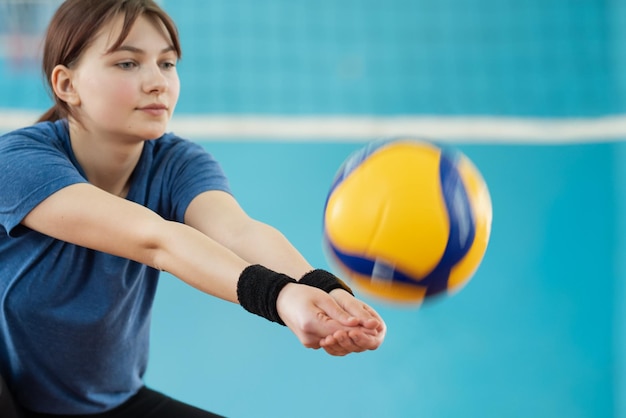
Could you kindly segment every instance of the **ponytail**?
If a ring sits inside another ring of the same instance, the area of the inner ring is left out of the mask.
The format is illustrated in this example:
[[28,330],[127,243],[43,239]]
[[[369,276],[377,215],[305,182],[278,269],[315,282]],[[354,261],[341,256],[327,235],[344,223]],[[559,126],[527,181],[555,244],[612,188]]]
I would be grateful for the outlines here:
[[54,122],[58,120],[63,118],[60,111],[58,105],[54,105],[43,114],[41,115],[37,121],[37,123],[42,122]]

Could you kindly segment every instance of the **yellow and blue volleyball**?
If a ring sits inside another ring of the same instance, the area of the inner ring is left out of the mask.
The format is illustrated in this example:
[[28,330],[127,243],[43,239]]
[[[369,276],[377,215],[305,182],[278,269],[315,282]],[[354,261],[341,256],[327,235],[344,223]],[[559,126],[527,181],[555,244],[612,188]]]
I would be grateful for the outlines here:
[[419,304],[433,295],[454,293],[463,287],[475,273],[485,254],[490,235],[492,218],[492,205],[487,185],[475,165],[461,152],[451,147],[442,147],[432,142],[411,138],[394,138],[372,142],[349,156],[340,168],[329,191],[324,208],[323,229],[324,244],[332,264],[336,265],[355,289],[388,302]]

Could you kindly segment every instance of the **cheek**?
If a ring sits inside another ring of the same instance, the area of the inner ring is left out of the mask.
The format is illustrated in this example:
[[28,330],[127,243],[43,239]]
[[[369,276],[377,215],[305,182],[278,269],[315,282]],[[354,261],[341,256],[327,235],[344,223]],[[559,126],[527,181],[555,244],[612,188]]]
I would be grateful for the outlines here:
[[177,102],[180,92],[180,81],[178,77],[179,76],[173,76],[168,82],[168,92],[171,98],[172,98],[175,104]]
[[131,106],[133,107],[137,105],[136,101],[137,99],[136,87],[132,82],[123,79],[121,80],[117,80],[111,83],[107,86],[103,86],[103,97],[108,97],[113,103],[123,107]]
[[97,114],[101,118],[108,119],[115,118],[123,113],[137,106],[135,89],[131,83],[120,79],[104,81],[100,79],[88,84],[90,85],[86,97],[83,93],[83,107],[86,112]]

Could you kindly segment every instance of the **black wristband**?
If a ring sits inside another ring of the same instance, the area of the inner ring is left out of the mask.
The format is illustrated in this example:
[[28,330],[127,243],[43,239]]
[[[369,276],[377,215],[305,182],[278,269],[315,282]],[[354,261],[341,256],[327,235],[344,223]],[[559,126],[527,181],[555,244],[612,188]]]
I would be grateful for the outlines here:
[[243,308],[252,313],[263,317],[269,320],[280,324],[285,325],[278,313],[276,306],[276,302],[279,294],[283,287],[290,283],[297,283],[294,279],[284,274],[278,273],[259,265],[250,265],[244,269],[240,275],[237,287],[237,296],[240,304]]
[[340,279],[331,273],[322,269],[316,269],[305,274],[299,281],[299,283],[304,284],[318,288],[328,293],[336,289],[342,289],[354,296],[354,294],[349,286]]

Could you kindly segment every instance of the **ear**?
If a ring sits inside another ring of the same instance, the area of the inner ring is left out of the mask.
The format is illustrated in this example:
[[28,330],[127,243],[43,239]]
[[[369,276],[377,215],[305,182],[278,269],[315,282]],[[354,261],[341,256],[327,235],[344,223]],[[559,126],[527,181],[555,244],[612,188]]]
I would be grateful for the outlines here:
[[75,88],[73,81],[73,72],[65,66],[61,65],[57,65],[53,70],[51,76],[51,85],[57,97],[69,105],[78,106],[80,103],[80,98]]

